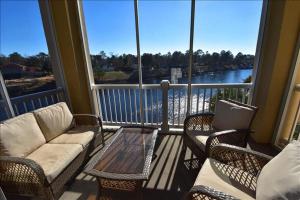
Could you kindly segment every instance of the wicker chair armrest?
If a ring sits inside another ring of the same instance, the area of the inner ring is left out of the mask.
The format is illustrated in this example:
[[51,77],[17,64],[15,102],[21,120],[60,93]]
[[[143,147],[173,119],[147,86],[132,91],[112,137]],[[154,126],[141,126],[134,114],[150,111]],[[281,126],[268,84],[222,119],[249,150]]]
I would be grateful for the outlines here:
[[195,186],[193,186],[186,196],[186,198],[184,199],[191,200],[195,200],[210,199],[215,200],[234,200],[238,198],[236,198],[223,192],[218,191],[210,187],[199,185]]
[[231,129],[233,130],[227,130],[215,132],[209,135],[209,136],[206,142],[206,148],[205,152],[208,157],[209,155],[209,153],[212,148],[218,144],[223,143],[229,144],[236,145],[238,146],[237,142],[235,142],[239,140],[235,138],[239,136],[239,132],[237,130]]
[[100,126],[102,129],[102,121],[100,117],[92,114],[73,114],[74,120],[75,120],[75,124],[76,126],[85,125]]
[[243,170],[253,174],[257,177],[258,174],[264,166],[266,164],[272,159],[272,157],[261,153],[244,148],[234,146],[226,144],[219,144],[215,146],[210,150],[210,157],[217,160],[221,162]]
[[[39,164],[34,161],[30,159],[16,157],[6,156],[0,156],[0,183],[1,185],[7,183],[13,183],[15,187],[19,184],[20,187],[24,187],[24,184],[38,184],[42,186],[49,186],[49,184],[47,180],[43,170]],[[0,186],[3,187],[5,186]]]
[[201,127],[203,130],[204,125],[209,126],[211,130],[212,127],[211,127],[214,116],[214,114],[212,113],[198,113],[200,114],[196,114],[188,116],[187,116],[184,122],[184,132],[185,132],[191,128],[193,129],[191,130],[201,130]]

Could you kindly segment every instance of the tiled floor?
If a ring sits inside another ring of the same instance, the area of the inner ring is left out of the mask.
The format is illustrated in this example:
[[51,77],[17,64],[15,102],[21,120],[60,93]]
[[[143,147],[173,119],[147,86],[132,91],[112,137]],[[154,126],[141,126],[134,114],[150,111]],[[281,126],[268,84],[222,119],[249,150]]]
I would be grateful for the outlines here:
[[[182,199],[183,195],[191,188],[199,170],[198,162],[193,157],[190,151],[182,152],[181,150],[183,141],[181,135],[160,135],[157,139],[153,160],[151,166],[151,172],[149,180],[144,182],[142,191],[143,195],[143,199],[153,199],[157,200],[170,199],[174,200],[178,199]],[[59,200],[75,200],[96,199],[97,191],[97,183],[94,177],[82,173],[77,176],[75,181],[71,185],[64,193]],[[108,142],[113,134],[110,132],[105,132],[105,138]]]

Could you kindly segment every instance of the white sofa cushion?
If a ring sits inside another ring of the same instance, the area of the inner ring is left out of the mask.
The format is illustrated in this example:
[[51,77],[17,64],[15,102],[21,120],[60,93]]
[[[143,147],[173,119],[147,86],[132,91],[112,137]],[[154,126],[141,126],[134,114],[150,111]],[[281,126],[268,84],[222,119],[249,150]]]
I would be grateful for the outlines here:
[[26,114],[20,115],[11,119],[7,120],[0,124],[0,141],[1,155],[13,156],[20,157],[24,157],[31,153],[46,142],[45,138],[33,114],[31,112]]
[[235,130],[244,129],[248,129],[250,125],[252,119],[255,113],[253,109],[235,104],[234,103],[223,100],[219,100],[216,104],[215,114],[214,119],[212,123],[213,127],[220,130],[237,129]]
[[73,119],[73,116],[68,107],[66,103],[62,102],[43,108],[37,110],[33,112],[41,129],[45,137],[47,142],[58,136],[66,131],[71,128]]
[[26,158],[33,160],[39,164],[42,168],[43,169],[49,183],[51,183],[69,164],[81,153],[83,149],[81,145],[77,144],[45,144],[27,156]]
[[244,171],[226,164],[217,161],[213,159],[209,158],[204,163],[195,181],[194,186],[198,185],[207,186],[212,188],[218,191],[226,193],[239,199],[246,199],[248,200],[255,199],[256,176]]
[[264,166],[258,178],[256,196],[258,200],[271,199],[300,199],[300,141],[294,141],[286,146],[280,153]]
[[84,149],[90,142],[93,138],[95,133],[91,127],[87,126],[81,126],[72,129],[65,133],[55,138],[48,143],[55,144],[79,144],[83,146]]

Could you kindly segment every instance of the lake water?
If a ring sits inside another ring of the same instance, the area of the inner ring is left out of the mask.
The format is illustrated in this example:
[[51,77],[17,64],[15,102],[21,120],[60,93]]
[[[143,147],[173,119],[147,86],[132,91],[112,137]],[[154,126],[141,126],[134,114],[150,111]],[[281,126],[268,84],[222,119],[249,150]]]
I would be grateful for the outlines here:
[[[245,79],[251,75],[252,73],[252,69],[240,69],[238,70],[230,70],[211,72],[206,72],[200,75],[194,76],[192,78],[192,83],[243,83]],[[143,82],[147,83],[151,83],[155,84],[156,83],[160,83],[161,79],[160,80],[156,79],[151,79],[153,80],[147,80]],[[187,83],[187,77],[183,77],[185,78],[180,78],[177,83]],[[169,79],[170,81],[170,77],[166,77]]]

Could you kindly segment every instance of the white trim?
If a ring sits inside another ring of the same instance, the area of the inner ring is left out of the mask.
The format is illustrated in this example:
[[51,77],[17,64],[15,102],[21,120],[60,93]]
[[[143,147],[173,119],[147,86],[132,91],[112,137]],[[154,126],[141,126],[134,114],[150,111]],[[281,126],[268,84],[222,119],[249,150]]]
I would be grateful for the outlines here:
[[282,131],[287,112],[289,105],[290,100],[294,92],[297,90],[296,77],[300,70],[300,34],[298,34],[297,44],[295,50],[291,67],[287,84],[285,88],[285,90],[283,98],[282,98],[280,110],[277,118],[276,125],[274,133],[272,140],[272,142],[276,145],[280,136],[281,131]]
[[138,6],[138,0],[134,0],[134,4],[135,22],[136,39],[137,53],[138,66],[139,74],[139,89],[140,111],[140,115],[141,123],[143,126],[144,122],[144,117],[143,100],[143,92],[142,67],[140,51],[140,46],[139,29],[139,23]]
[[56,83],[57,87],[63,88],[65,97],[65,98],[71,109],[70,99],[67,85],[65,80],[64,71],[63,65],[61,61],[61,54],[59,49],[59,45],[56,36],[56,32],[55,27],[53,23],[51,8],[49,0],[39,0],[39,5],[43,24],[45,36],[46,38],[49,54],[51,61],[52,68]]
[[192,75],[193,57],[193,49],[194,33],[194,29],[195,11],[195,0],[192,0],[191,5],[191,13],[190,30],[190,36],[189,59],[188,77],[188,83],[187,100],[187,111],[186,115],[189,115],[191,110],[191,92],[192,94],[191,87],[191,79]]
[[11,116],[7,116],[8,118],[13,117],[15,117],[15,113],[8,93],[7,90],[4,79],[0,70],[0,95],[2,96],[2,100],[3,99],[5,104],[9,111],[9,113],[7,113]]
[[252,72],[252,78],[251,82],[253,83],[253,86],[251,90],[250,89],[250,93],[248,101],[249,104],[252,104],[252,100],[256,95],[256,93],[255,93],[258,83],[259,78],[261,73],[260,74],[261,68],[261,52],[263,44],[264,35],[266,22],[267,21],[267,17],[269,1],[268,0],[264,0],[263,3],[262,7],[260,23],[259,28],[258,37],[257,42],[255,55],[254,60],[254,64]]
[[100,116],[100,113],[97,101],[97,97],[95,92],[92,91],[92,87],[95,83],[94,82],[94,78],[92,66],[91,61],[90,52],[88,42],[86,27],[85,22],[84,14],[83,9],[82,2],[81,0],[77,0],[78,13],[79,21],[80,25],[79,26],[81,34],[80,34],[83,46],[83,51],[85,55],[85,59],[84,59],[86,66],[86,76],[88,81],[89,91],[88,91],[90,99],[91,105],[93,105],[92,107],[93,113],[99,116]]

